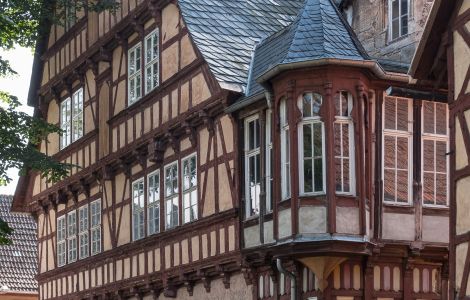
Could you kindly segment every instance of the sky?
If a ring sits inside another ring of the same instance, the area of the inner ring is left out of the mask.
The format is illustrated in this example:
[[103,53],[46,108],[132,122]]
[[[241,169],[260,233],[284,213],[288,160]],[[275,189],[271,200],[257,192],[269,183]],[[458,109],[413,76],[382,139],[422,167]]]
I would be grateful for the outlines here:
[[[31,107],[26,106],[27,95],[28,93],[33,60],[33,53],[31,49],[18,47],[15,49],[7,52],[0,50],[0,56],[10,61],[10,66],[19,74],[8,78],[0,78],[0,90],[9,92],[11,94],[17,96],[19,100],[23,103],[23,106],[19,109],[30,114],[34,113]],[[15,179],[6,186],[0,186],[0,194],[13,194],[15,190],[18,179],[18,169],[10,169],[8,173],[10,177]]]

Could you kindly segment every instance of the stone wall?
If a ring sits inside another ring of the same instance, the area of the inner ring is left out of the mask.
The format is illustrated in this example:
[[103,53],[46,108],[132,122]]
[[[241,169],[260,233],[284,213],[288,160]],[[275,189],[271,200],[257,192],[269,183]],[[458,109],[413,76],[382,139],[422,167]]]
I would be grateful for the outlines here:
[[[351,3],[353,10],[352,26],[362,44],[371,57],[378,58],[387,59],[405,63],[410,63],[420,39],[427,19],[428,14],[432,6],[433,0],[410,0],[410,13],[408,27],[408,34],[392,41],[390,40],[388,22],[388,0],[354,0],[349,2]],[[343,11],[350,9],[347,6]]]

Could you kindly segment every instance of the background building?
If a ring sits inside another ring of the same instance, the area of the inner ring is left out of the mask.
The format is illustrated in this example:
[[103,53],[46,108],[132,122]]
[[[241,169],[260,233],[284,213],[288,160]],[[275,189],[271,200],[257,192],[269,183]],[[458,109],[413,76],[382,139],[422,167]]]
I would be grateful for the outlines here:
[[28,214],[10,212],[13,197],[6,195],[0,195],[0,218],[8,223],[14,231],[11,237],[12,245],[0,245],[0,300],[29,300],[38,299],[38,285],[35,277],[37,274],[37,247],[36,224],[35,220]]

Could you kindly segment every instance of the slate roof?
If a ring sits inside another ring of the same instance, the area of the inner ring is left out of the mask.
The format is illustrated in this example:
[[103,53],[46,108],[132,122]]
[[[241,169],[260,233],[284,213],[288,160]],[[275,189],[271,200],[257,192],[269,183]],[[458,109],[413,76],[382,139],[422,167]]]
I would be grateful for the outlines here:
[[366,52],[347,23],[331,0],[306,0],[305,4],[298,16],[292,24],[279,32],[269,37],[263,41],[256,47],[252,67],[250,72],[247,95],[253,95],[263,89],[256,83],[257,78],[270,69],[278,65],[325,59],[333,59],[364,60],[369,58]]
[[293,22],[306,0],[179,0],[179,4],[183,18],[188,28],[192,38],[208,64],[213,74],[220,83],[233,86],[242,90],[246,87],[247,80],[254,47],[260,40],[284,28]]
[[0,195],[0,217],[10,225],[14,230],[11,238],[14,244],[10,245],[0,245],[0,287],[7,286],[10,291],[27,292],[37,292],[37,282],[35,278],[37,271],[37,251],[36,224],[34,219],[30,215],[10,212],[13,196]]

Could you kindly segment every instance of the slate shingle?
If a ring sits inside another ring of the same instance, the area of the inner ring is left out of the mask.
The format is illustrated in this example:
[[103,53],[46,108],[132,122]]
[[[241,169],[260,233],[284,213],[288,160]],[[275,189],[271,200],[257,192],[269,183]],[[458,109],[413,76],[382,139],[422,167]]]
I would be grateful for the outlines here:
[[37,248],[36,223],[32,216],[27,214],[15,213],[10,212],[13,196],[0,195],[0,217],[9,224],[14,231],[11,237],[13,245],[0,245],[0,287],[7,286],[11,291],[32,292],[36,292],[38,286],[35,277],[37,273]]

